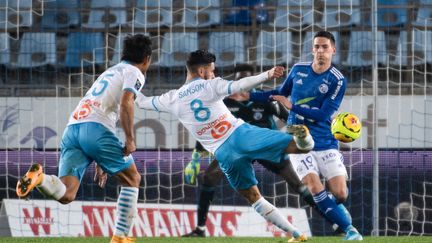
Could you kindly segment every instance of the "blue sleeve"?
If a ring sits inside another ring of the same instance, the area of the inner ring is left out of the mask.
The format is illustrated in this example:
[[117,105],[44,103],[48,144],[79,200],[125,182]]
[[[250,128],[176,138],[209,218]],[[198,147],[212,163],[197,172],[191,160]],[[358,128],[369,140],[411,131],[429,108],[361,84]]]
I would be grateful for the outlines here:
[[275,89],[273,90],[265,91],[261,91],[251,92],[250,95],[250,101],[257,102],[263,102],[261,103],[267,102],[269,101],[269,97],[272,95],[279,95],[279,89]]
[[298,105],[293,105],[291,110],[295,113],[300,115],[306,118],[315,120],[316,121],[325,121],[330,119],[333,114],[337,111],[343,99],[346,87],[346,83],[345,79],[340,79],[336,84],[323,103],[320,109],[312,109],[301,107]]
[[250,95],[250,101],[257,102],[267,102],[269,101],[269,97],[273,95],[280,95],[289,96],[291,92],[292,88],[292,80],[294,77],[295,72],[292,70],[296,69],[294,67],[290,72],[288,76],[283,83],[283,84],[276,89],[267,91],[255,92],[251,92]]

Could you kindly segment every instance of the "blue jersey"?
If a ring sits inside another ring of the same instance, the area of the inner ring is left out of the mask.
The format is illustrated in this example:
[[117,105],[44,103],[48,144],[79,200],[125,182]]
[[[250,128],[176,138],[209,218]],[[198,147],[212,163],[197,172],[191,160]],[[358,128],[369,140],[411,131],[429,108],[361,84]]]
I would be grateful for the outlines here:
[[263,92],[254,92],[250,94],[250,100],[262,102],[269,101],[269,95],[280,95],[289,96],[293,106],[288,118],[288,124],[304,124],[308,127],[315,142],[314,150],[324,150],[338,148],[338,143],[331,133],[331,118],[335,111],[337,111],[342,101],[346,87],[346,81],[343,75],[333,65],[326,71],[320,74],[315,73],[312,68],[311,62],[305,62],[294,65],[284,83],[276,89]]

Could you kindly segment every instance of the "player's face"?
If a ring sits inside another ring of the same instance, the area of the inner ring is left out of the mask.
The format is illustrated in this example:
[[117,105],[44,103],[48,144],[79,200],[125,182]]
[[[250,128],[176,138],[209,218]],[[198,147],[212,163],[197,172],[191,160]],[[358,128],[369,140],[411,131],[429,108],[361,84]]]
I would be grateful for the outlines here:
[[143,63],[141,64],[140,69],[143,74],[145,74],[149,67],[151,63],[151,56],[147,56],[149,57],[146,57]]
[[215,68],[215,64],[213,63],[210,64],[205,66],[200,67],[198,71],[200,78],[205,79],[203,80],[214,79],[215,77],[215,73],[214,75]]
[[236,72],[235,75],[235,80],[238,80],[242,78],[252,76],[252,73],[249,71],[242,71],[240,72]]
[[319,65],[326,65],[331,63],[332,57],[335,54],[336,50],[330,39],[323,37],[315,37],[313,43],[313,47],[312,51],[314,58],[314,62],[318,64]]

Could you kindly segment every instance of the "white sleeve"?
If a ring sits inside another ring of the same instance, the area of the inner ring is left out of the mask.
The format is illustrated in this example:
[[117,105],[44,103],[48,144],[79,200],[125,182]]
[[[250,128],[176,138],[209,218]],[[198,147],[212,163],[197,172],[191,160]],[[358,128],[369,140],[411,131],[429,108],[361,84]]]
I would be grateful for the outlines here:
[[256,87],[260,84],[268,80],[268,71],[267,71],[255,76],[246,77],[232,83],[231,88],[232,89],[230,89],[232,93],[246,92]]
[[137,73],[133,71],[127,70],[123,75],[124,80],[122,89],[125,90],[126,90],[133,92],[136,96],[139,93],[143,85],[141,83],[138,78],[138,74]]
[[234,93],[245,92],[250,90],[254,88],[268,79],[268,72],[264,72],[260,74],[259,75],[243,78],[237,81],[228,81],[221,78],[217,78],[211,81],[210,82],[211,86],[213,87],[216,92],[217,95],[223,97],[230,95]]
[[174,96],[174,90],[173,90],[158,96],[154,96],[148,97],[144,96],[141,92],[139,92],[135,101],[139,108],[149,110],[153,110],[161,112],[170,112],[169,106],[170,108],[171,106],[171,98],[173,94]]
[[212,88],[215,92],[215,93],[218,98],[227,96],[231,94],[231,86],[233,82],[234,81],[229,81],[219,77],[209,81],[209,83]]

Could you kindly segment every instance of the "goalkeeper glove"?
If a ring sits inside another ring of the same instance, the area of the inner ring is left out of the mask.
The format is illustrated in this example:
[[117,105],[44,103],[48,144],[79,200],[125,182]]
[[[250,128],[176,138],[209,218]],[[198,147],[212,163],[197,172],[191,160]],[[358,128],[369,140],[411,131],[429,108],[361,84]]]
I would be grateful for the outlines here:
[[185,183],[190,185],[194,185],[196,184],[198,175],[200,171],[200,163],[201,153],[194,149],[192,155],[192,159],[187,165],[184,170],[184,177]]

